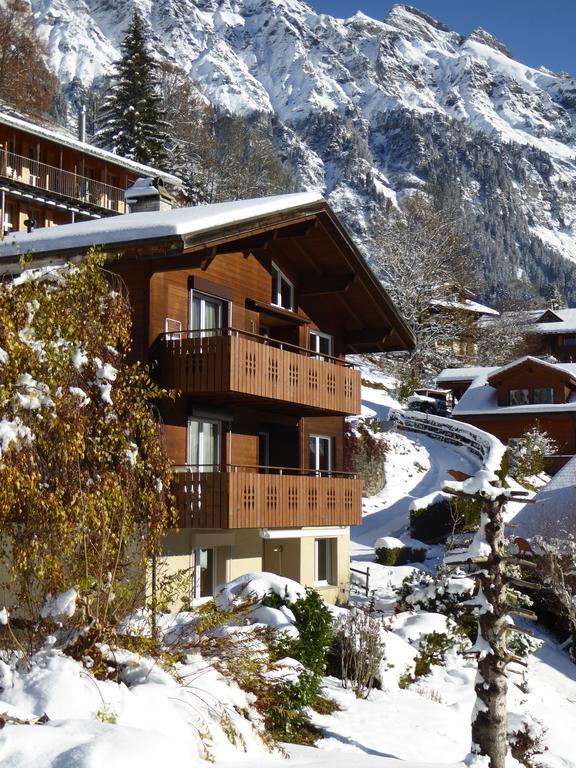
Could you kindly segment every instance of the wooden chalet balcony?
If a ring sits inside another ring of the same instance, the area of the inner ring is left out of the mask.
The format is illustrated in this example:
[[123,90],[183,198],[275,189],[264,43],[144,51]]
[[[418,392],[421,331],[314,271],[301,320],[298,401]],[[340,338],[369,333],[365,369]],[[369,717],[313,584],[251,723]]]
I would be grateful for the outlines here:
[[219,329],[162,334],[155,345],[155,354],[158,359],[161,386],[187,394],[202,395],[234,396],[238,399],[257,399],[261,401],[284,402],[299,406],[303,410],[330,412],[340,414],[355,414],[361,411],[361,373],[345,364],[342,359],[316,353],[309,350],[232,328]]
[[120,213],[126,213],[125,194],[124,190],[74,173],[51,166],[17,154],[2,152],[0,156],[0,176],[10,181],[14,186],[31,187],[83,204]]
[[181,527],[234,529],[247,528],[282,528],[308,526],[331,526],[356,525],[361,522],[361,482],[354,474],[339,472],[324,472],[272,467],[249,467],[237,465],[220,465],[211,467],[183,466],[174,467],[174,489]]

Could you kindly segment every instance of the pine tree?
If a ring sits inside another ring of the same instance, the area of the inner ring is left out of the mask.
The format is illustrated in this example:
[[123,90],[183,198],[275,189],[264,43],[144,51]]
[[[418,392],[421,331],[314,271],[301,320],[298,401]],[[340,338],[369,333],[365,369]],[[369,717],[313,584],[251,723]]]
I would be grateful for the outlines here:
[[122,58],[116,65],[116,72],[110,79],[110,86],[104,97],[104,102],[98,118],[98,128],[95,138],[96,144],[135,161],[162,168],[166,163],[165,149],[167,125],[165,121],[159,93],[159,75],[158,66],[149,52],[144,20],[137,8],[121,46]]

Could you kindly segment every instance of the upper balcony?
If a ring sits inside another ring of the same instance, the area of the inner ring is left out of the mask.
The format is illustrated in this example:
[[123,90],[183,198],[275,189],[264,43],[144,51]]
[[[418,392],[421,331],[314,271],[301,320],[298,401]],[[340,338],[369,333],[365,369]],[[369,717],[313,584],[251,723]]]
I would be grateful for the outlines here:
[[48,193],[52,197],[75,202],[85,207],[118,213],[126,213],[125,194],[124,190],[78,174],[68,171],[16,154],[2,152],[0,156],[0,177],[8,180],[11,185],[24,191],[30,188]]
[[234,529],[245,528],[277,528],[356,525],[361,523],[361,481],[353,474],[333,471],[325,472],[272,467],[250,467],[238,465],[219,465],[210,467],[187,466],[174,467],[174,489],[181,527]]
[[163,387],[187,394],[224,397],[264,404],[277,404],[281,402],[297,406],[303,415],[319,412],[346,415],[359,413],[361,405],[361,373],[347,365],[342,359],[316,353],[306,349],[232,328],[218,329],[162,334],[155,344],[154,352],[158,360],[160,382]]

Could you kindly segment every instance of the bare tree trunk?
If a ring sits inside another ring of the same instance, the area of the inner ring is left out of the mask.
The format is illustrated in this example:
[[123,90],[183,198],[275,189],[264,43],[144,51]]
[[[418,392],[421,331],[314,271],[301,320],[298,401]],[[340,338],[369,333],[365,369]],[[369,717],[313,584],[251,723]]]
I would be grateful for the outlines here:
[[506,665],[509,656],[506,647],[507,609],[505,598],[507,593],[504,572],[504,525],[502,515],[502,503],[497,500],[485,502],[485,510],[488,520],[485,526],[485,539],[491,550],[486,562],[479,573],[480,587],[492,610],[480,613],[478,621],[479,640],[490,646],[490,651],[481,655],[478,664],[478,672],[475,685],[477,700],[472,726],[472,754],[489,755],[491,768],[504,768],[507,748],[507,727],[506,696],[507,688]]

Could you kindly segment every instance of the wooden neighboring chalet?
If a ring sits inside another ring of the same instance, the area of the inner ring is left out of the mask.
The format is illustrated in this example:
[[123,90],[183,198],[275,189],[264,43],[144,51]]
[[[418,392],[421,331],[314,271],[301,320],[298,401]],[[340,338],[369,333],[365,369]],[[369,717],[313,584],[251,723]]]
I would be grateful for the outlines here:
[[159,170],[129,160],[75,138],[58,126],[34,123],[28,118],[0,105],[0,220],[3,234],[27,230],[26,221],[33,221],[35,227],[46,227],[122,214],[128,211],[124,191],[140,177],[161,179],[164,184],[176,188],[182,184],[178,178]]
[[182,527],[168,535],[164,549],[171,568],[193,568],[191,598],[211,595],[216,584],[250,571],[268,570],[319,588],[332,601],[349,585],[349,527],[361,521],[361,481],[343,470],[344,416],[360,412],[360,373],[346,364],[345,354],[409,349],[415,343],[411,332],[327,203],[316,194],[298,194],[154,213],[135,213],[100,222],[71,225],[9,237],[0,247],[3,268],[17,270],[18,252],[33,251],[35,263],[77,257],[95,243],[122,257],[109,265],[125,279],[133,310],[133,355],[151,362],[161,385],[178,390],[177,400],[161,404],[168,454],[174,465],[175,487]]
[[452,412],[454,418],[469,423],[495,435],[505,444],[511,439],[520,437],[533,427],[537,425],[551,436],[558,446],[558,456],[548,462],[550,471],[558,469],[568,458],[576,454],[576,364],[564,363],[552,363],[530,356],[525,356],[505,366],[470,369],[469,379],[464,379],[466,369],[445,370],[436,378],[445,386],[455,385],[465,388]]

